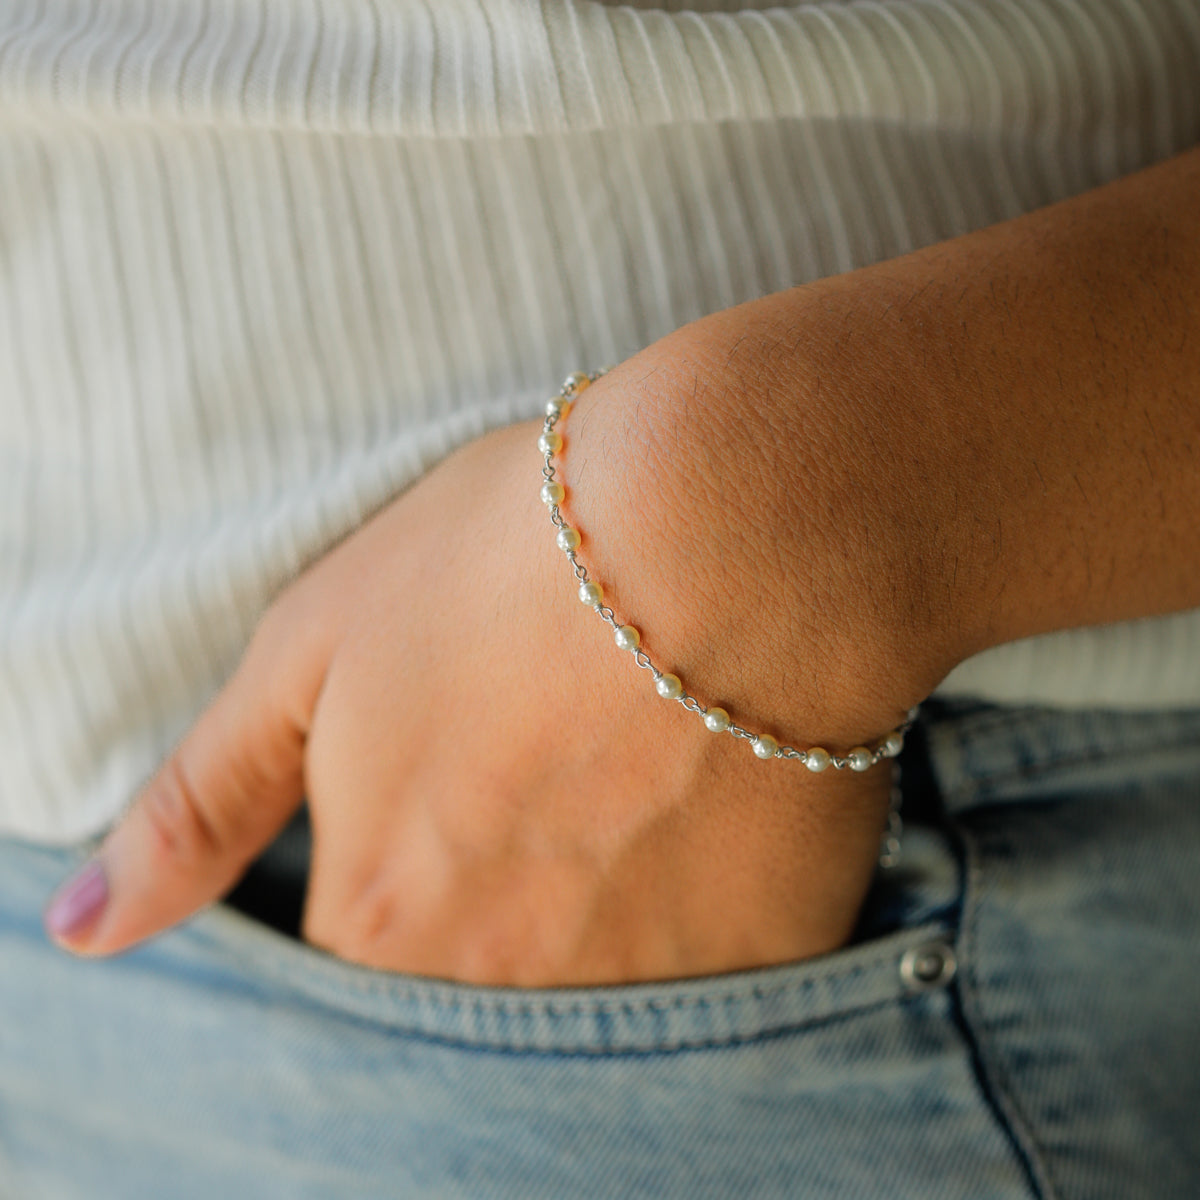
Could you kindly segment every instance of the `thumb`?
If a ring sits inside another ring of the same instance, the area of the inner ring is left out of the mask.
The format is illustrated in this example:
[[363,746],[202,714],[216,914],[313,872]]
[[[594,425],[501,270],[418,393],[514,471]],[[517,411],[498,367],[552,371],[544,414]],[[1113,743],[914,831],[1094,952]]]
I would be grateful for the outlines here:
[[300,636],[308,623],[288,620],[276,607],[263,619],[233,677],[143,789],[92,860],[55,894],[45,912],[46,932],[64,948],[86,955],[108,955],[168,928],[226,892],[299,807],[304,791],[304,746],[328,658],[314,639]]

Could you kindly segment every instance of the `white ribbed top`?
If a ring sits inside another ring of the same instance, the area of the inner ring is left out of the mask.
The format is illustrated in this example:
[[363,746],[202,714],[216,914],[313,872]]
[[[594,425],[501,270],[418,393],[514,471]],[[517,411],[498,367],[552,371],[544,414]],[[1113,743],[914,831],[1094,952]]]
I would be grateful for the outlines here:
[[[1083,190],[1195,143],[1200,135],[1200,12],[1194,0],[873,0],[791,6],[491,0],[3,0],[0,16],[0,830],[52,841],[88,835],[108,823],[232,670],[259,613],[287,580],[453,447],[491,427],[533,414],[567,369],[616,361],[694,317],[758,295],[906,251]],[[1000,699],[1129,705],[1200,703],[1200,613],[1004,646],[964,665],[946,687]]]

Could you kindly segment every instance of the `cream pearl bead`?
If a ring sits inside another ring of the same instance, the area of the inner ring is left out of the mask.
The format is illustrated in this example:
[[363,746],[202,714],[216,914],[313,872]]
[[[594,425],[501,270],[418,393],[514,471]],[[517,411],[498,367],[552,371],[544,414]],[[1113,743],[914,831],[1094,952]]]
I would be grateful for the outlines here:
[[883,752],[887,757],[897,757],[903,748],[904,742],[904,736],[897,731],[895,731],[886,736],[882,746]]
[[573,551],[579,547],[581,536],[578,530],[569,526],[564,526],[558,532],[556,539],[558,547],[565,552]]
[[806,765],[810,771],[821,772],[829,768],[831,760],[829,753],[821,747],[812,747],[806,753]]
[[727,711],[717,705],[707,709],[704,715],[704,723],[707,729],[715,733],[725,732],[732,722]]
[[614,636],[617,647],[622,650],[633,651],[640,646],[640,633],[636,628],[630,625],[625,625],[616,629]]
[[581,584],[578,593],[579,600],[584,604],[590,607],[598,606],[603,601],[603,591],[601,585],[593,581],[588,581]]
[[868,770],[872,764],[872,756],[870,750],[862,746],[857,746],[850,749],[846,757],[850,769],[856,772],[862,772]]
[[655,681],[655,687],[658,694],[665,699],[672,700],[678,699],[682,694],[683,690],[681,681],[675,674],[665,673]]
[[756,756],[765,760],[774,758],[779,748],[778,740],[767,734],[759,734],[752,743],[753,750]]
[[585,373],[577,371],[567,376],[562,386],[562,392],[570,394],[577,394],[589,386],[591,381]]
[[543,502],[549,506],[553,506],[561,503],[565,496],[565,489],[562,484],[554,480],[550,480],[543,484],[540,494]]
[[545,412],[546,416],[554,420],[562,418],[569,410],[571,406],[571,400],[565,397],[556,397],[548,401],[545,407]]
[[544,455],[552,455],[557,453],[561,450],[563,442],[562,435],[556,430],[550,430],[542,432],[538,439],[538,449]]

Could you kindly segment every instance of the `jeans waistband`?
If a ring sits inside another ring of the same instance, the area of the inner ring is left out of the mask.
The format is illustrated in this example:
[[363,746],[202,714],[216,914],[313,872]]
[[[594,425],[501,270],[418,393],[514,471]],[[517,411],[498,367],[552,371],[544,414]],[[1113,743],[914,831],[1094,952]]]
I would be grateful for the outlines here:
[[1200,708],[1133,711],[1002,706],[981,703],[934,701],[921,707],[920,732],[928,749],[929,766],[948,811],[958,811],[980,805],[1023,801],[1035,789],[1042,795],[1051,776],[1070,774],[1073,790],[1084,792],[1088,783],[1110,778],[1115,765],[1140,759],[1139,770],[1146,774],[1195,771],[1200,763]]

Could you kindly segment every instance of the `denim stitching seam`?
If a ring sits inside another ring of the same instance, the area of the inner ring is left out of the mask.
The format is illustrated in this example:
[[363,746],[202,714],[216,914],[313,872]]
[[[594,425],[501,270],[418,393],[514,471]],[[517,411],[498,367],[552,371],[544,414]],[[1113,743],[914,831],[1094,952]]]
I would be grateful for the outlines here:
[[[340,984],[361,994],[412,1004],[430,1011],[456,1014],[469,1008],[477,1022],[496,1017],[512,1020],[612,1015],[630,1020],[641,1014],[657,1016],[716,1008],[748,1000],[762,1003],[789,993],[801,998],[820,986],[844,982],[899,961],[898,947],[890,952],[821,976],[771,986],[755,985],[748,991],[726,990],[721,993],[670,997],[648,997],[644,1000],[578,1001],[567,1002],[448,997],[442,998],[422,997],[417,989],[374,980],[345,980]],[[750,1043],[856,1016],[905,999],[897,971],[897,986],[881,998],[836,1007],[825,1013],[778,1024],[768,1024],[745,1034],[733,1031],[717,1036],[695,1039],[675,1038],[646,1049],[628,1045],[565,1050],[533,1044],[520,1048],[485,1031],[441,1034],[421,1029],[416,1020],[402,1031],[406,1037],[453,1046],[517,1053],[596,1055],[646,1054],[708,1049]],[[298,984],[287,965],[272,957],[267,968],[294,988]],[[329,997],[308,993],[309,1000],[330,1007]],[[258,959],[259,968],[267,964],[263,958]],[[357,1013],[356,1019],[372,1020]],[[242,957],[240,947],[232,947]]]
[[975,1058],[984,1094],[991,1097],[1009,1137],[1024,1164],[1039,1200],[1057,1200],[1060,1193],[1027,1117],[1015,1094],[1011,1079],[992,1040],[978,1000],[981,991],[977,971],[978,922],[982,906],[982,872],[978,851],[971,839],[959,825],[958,832],[965,851],[967,871],[962,930],[963,968],[959,992],[965,1024],[975,1045]]
[[[423,1004],[438,1010],[458,1011],[468,1007],[478,1014],[498,1014],[515,1017],[613,1015],[677,1011],[751,999],[762,1003],[791,992],[804,994],[823,984],[829,985],[846,981],[900,958],[893,951],[829,973],[767,987],[755,985],[744,991],[733,988],[701,994],[659,998],[556,1002],[552,999],[541,1000],[491,999],[485,997],[423,996],[418,988],[389,980],[351,979],[339,981],[339,985],[361,994]],[[282,973],[291,976],[285,965]],[[212,943],[207,934],[200,934]]]
[[731,1033],[720,1037],[671,1039],[651,1045],[613,1045],[593,1047],[582,1045],[571,1048],[542,1044],[515,1045],[510,1041],[485,1038],[475,1038],[408,1029],[396,1030],[394,1035],[410,1041],[464,1051],[513,1056],[548,1058],[651,1058],[689,1052],[732,1049],[778,1040],[811,1030],[818,1029],[883,1009],[894,1003],[921,1002],[927,997],[887,996],[862,1005],[803,1020],[762,1029],[746,1034]]

